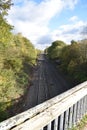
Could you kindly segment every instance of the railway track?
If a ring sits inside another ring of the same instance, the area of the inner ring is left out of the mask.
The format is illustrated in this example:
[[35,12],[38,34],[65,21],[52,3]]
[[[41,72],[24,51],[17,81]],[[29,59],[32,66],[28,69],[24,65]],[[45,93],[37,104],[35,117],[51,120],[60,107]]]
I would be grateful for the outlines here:
[[25,109],[28,109],[37,105],[38,104],[39,104],[57,95],[65,91],[70,88],[71,88],[70,84],[68,84],[68,80],[67,82],[65,78],[64,80],[64,78],[57,70],[55,66],[54,64],[53,66],[53,62],[52,64],[44,55],[40,57],[44,57],[43,61],[42,59],[41,61],[39,56],[39,58],[38,65],[36,71],[35,71],[32,83],[32,86],[31,86],[27,95],[27,97],[25,105]]
[[44,60],[42,63],[41,61],[39,68],[39,72],[38,85],[38,91],[37,98],[38,96],[37,103],[39,104],[43,102],[49,98],[48,93],[48,84],[46,76],[46,70]]

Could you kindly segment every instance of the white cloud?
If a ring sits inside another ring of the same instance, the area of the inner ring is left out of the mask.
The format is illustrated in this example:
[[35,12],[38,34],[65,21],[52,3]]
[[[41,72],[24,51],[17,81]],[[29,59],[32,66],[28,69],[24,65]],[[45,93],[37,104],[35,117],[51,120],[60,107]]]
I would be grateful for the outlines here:
[[[26,0],[26,2],[24,2],[22,6],[13,6],[12,10],[10,12],[10,16],[9,14],[10,19],[14,20],[17,21],[15,20],[20,20],[24,22],[25,21],[32,22],[36,24],[36,25],[40,24],[38,25],[45,25],[43,24],[47,25],[52,17],[54,17],[56,13],[58,13],[62,10],[64,6],[64,2],[63,2],[60,0],[45,0],[39,4],[36,3],[32,1],[28,1]],[[13,22],[14,24],[14,21]]]
[[71,22],[75,22],[79,19],[78,18],[77,16],[73,16],[68,20]]
[[[8,20],[11,24],[15,26],[15,32],[22,32],[22,34],[30,39],[35,46],[41,47],[42,47],[42,45],[40,46],[40,39],[41,39],[45,36],[51,35],[50,32],[50,28],[48,26],[50,21],[55,15],[60,13],[63,9],[68,8],[73,9],[76,4],[77,4],[78,0],[43,0],[42,2],[38,3],[37,3],[32,0],[12,0],[14,1],[12,2],[16,4],[13,6],[9,12]],[[65,28],[65,30],[69,28],[67,24],[67,28],[66,26],[60,27],[61,30]],[[38,42],[39,40],[39,44],[38,46]],[[46,40],[43,41],[46,42]],[[46,36],[45,39],[47,38]],[[48,45],[48,40],[47,43]],[[46,46],[45,43],[44,45]]]
[[[77,4],[79,0],[64,0],[66,4],[67,5],[68,5],[68,8],[73,9],[74,9],[75,5]],[[69,4],[67,4],[67,3],[68,3]]]
[[72,24],[68,24],[60,26],[57,30],[54,30],[53,34],[52,32],[52,36],[53,40],[59,40],[57,39],[65,41],[66,43],[70,43],[70,41],[74,39],[74,40],[78,40],[82,39],[83,36],[82,36],[81,32],[83,28],[83,27],[87,25],[87,22],[79,21],[75,22],[77,23]]

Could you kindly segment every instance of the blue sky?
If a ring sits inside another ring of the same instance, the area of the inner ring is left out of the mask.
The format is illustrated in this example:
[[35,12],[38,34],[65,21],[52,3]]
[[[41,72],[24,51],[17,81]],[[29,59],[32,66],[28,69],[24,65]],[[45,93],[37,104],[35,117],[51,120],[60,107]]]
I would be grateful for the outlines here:
[[70,10],[69,9],[65,9],[57,16],[53,18],[50,22],[50,27],[51,25],[53,29],[57,27],[58,26],[62,25],[63,24],[68,24],[69,22],[69,18],[75,16],[77,16],[79,20],[87,21],[87,14],[86,16],[87,8],[87,0],[79,0],[77,4],[75,5],[74,9]]
[[87,13],[86,15],[87,9],[87,0],[13,0],[14,5],[9,12],[8,20],[10,23],[11,24],[15,26],[14,32],[16,33],[20,32],[29,39],[31,40],[31,41],[35,46],[37,48],[43,49],[51,44],[53,41],[58,40],[62,40],[68,44],[70,44],[70,42],[72,39],[77,40],[79,40],[86,37],[87,36],[82,36],[81,32],[83,28],[87,25]]

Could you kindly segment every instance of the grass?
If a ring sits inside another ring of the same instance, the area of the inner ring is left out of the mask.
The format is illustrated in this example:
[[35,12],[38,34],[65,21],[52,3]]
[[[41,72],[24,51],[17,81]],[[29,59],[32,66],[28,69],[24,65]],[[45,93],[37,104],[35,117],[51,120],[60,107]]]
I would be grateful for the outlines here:
[[80,122],[80,124],[79,122],[77,126],[72,128],[71,130],[81,130],[87,123],[87,115],[85,115]]

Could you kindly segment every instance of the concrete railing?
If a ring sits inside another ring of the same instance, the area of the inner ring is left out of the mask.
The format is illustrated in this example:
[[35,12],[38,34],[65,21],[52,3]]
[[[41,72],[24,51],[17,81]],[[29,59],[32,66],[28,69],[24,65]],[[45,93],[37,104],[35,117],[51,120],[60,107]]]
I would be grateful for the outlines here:
[[61,95],[55,97],[39,105],[20,114],[0,123],[0,130],[67,130],[72,127],[77,125],[78,123],[87,112],[87,82],[85,82],[71,89],[66,92],[61,94]]

